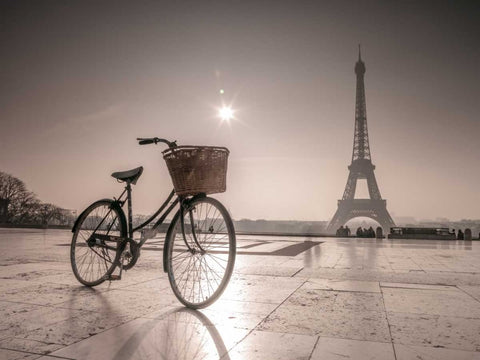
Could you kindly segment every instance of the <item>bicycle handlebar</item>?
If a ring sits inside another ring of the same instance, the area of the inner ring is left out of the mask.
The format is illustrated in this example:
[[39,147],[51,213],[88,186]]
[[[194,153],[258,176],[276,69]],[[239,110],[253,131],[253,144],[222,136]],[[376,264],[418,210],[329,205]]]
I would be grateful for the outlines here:
[[155,144],[155,145],[160,142],[163,143],[167,144],[170,148],[173,148],[177,146],[176,141],[171,142],[165,139],[164,139],[156,137],[152,138],[137,138],[138,142],[139,140],[139,145]]

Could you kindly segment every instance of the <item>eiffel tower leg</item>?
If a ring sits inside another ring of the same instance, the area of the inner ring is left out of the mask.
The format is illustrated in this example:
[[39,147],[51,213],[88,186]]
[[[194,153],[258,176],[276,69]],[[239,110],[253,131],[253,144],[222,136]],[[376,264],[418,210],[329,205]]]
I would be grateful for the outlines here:
[[358,174],[356,174],[351,171],[350,170],[344,193],[342,198],[343,200],[350,199],[354,199],[356,189]]
[[387,208],[382,208],[384,209],[378,209],[376,210],[377,220],[383,229],[384,233],[388,233],[389,232],[391,227],[395,227],[396,226],[393,220],[390,215],[386,209]]
[[337,229],[341,226],[343,225],[350,219],[348,215],[349,211],[345,211],[344,207],[339,207],[335,213],[328,226],[327,227],[326,232],[329,234],[335,234]]
[[376,180],[373,170],[367,173],[367,182],[370,198],[370,199],[375,200],[380,200],[381,196]]

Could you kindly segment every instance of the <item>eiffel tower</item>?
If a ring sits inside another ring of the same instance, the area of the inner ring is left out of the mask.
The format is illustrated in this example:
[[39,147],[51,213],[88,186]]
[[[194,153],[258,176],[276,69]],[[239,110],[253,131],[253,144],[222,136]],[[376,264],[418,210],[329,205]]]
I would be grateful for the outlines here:
[[[359,56],[355,68],[357,82],[356,89],[355,126],[352,158],[351,164],[348,168],[349,174],[345,190],[342,199],[338,201],[338,208],[327,228],[327,233],[334,233],[339,227],[343,225],[351,219],[357,217],[368,217],[378,222],[382,227],[384,231],[396,225],[386,209],[386,200],[382,199],[376,180],[374,173],[375,166],[372,164],[369,143],[367,124],[365,90],[364,83],[365,65],[361,58],[360,47],[359,45]],[[358,179],[366,179],[370,198],[368,199],[355,199],[355,192]]]

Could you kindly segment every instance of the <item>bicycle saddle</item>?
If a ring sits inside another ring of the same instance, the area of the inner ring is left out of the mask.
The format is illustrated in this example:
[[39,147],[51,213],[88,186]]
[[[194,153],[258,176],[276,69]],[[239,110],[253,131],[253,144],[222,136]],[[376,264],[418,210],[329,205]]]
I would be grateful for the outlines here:
[[130,170],[117,172],[112,173],[111,176],[120,181],[124,181],[129,182],[132,184],[136,184],[136,183],[138,179],[141,175],[143,171],[143,166],[141,166]]

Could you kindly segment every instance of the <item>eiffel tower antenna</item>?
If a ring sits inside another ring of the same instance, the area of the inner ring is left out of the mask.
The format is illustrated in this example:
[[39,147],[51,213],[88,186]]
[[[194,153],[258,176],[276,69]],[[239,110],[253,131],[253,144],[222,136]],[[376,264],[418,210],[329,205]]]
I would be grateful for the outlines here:
[[[349,168],[349,175],[342,199],[338,201],[338,208],[327,228],[327,233],[334,233],[339,227],[355,217],[368,217],[378,222],[382,227],[384,231],[391,227],[396,226],[386,208],[386,200],[382,199],[374,173],[375,166],[372,164],[368,133],[366,109],[366,103],[364,79],[366,68],[364,63],[361,58],[361,50],[359,45],[358,61],[355,65],[356,85],[355,124],[352,158]],[[370,198],[366,199],[355,199],[356,186],[358,179],[366,179]]]

